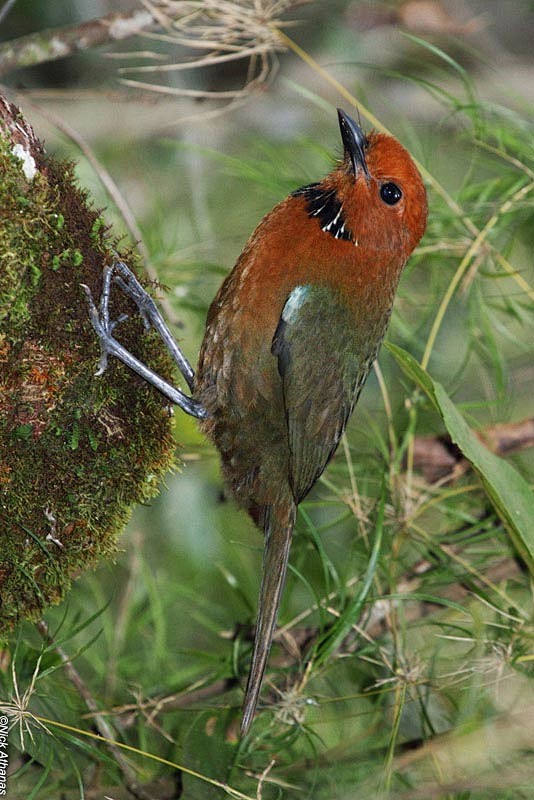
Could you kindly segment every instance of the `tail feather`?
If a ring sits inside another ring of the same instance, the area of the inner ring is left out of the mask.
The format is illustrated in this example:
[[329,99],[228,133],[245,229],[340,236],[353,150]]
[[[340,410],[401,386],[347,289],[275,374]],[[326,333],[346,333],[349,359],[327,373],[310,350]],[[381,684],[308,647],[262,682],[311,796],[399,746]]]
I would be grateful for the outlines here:
[[264,519],[265,545],[263,561],[263,570],[252,659],[245,694],[241,727],[241,734],[244,735],[248,732],[254,716],[275,629],[280,602],[284,585],[296,512],[296,506],[292,500],[278,506],[271,506],[267,508]]

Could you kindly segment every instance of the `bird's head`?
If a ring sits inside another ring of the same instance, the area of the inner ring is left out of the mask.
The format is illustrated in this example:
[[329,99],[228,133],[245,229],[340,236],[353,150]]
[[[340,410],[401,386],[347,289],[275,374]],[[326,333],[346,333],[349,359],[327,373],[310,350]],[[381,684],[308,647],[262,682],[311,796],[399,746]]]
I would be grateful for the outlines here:
[[[392,136],[374,131],[365,135],[360,126],[345,112],[338,108],[339,122],[344,151],[342,162],[320,183],[308,188],[317,193],[316,207],[322,230],[334,236],[370,250],[393,250],[406,259],[420,240],[425,230],[427,215],[426,191],[419,172],[407,150]],[[308,194],[308,204],[313,216],[313,205]],[[328,203],[320,209],[326,196]],[[341,211],[335,219],[336,209]]]

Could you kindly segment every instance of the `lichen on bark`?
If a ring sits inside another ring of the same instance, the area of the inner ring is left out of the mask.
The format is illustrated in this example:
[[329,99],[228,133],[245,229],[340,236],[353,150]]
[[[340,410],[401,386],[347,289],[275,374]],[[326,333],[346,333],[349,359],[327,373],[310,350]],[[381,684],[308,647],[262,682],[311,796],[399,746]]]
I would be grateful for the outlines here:
[[[117,535],[121,532],[133,505],[156,494],[159,476],[173,463],[174,449],[167,401],[113,358],[103,377],[94,376],[100,349],[89,320],[87,304],[79,284],[85,283],[98,297],[103,266],[113,261],[115,243],[103,218],[76,183],[72,164],[49,158],[18,110],[0,97],[0,635],[23,618],[36,619],[48,605],[60,601],[77,573],[115,551]],[[117,291],[112,298],[112,313],[130,315],[121,326],[121,340],[160,373],[172,380],[172,366],[155,335],[146,331],[131,302]],[[140,269],[133,254],[122,251],[121,256],[133,269]]]

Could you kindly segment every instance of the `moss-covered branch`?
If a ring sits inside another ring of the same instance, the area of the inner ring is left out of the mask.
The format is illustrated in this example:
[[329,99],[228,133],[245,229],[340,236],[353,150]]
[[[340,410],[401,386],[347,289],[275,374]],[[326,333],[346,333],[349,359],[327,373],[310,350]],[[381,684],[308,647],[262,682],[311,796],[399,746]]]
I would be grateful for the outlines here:
[[33,66],[65,57],[79,51],[86,50],[102,44],[125,39],[136,35],[155,24],[156,20],[152,13],[145,9],[135,9],[128,12],[109,14],[101,18],[70,26],[65,26],[43,30],[0,44],[0,76],[19,68]]
[[[46,606],[61,599],[73,575],[115,549],[116,535],[122,530],[132,505],[156,493],[157,479],[172,463],[174,449],[166,400],[118,363],[114,361],[102,379],[94,376],[100,354],[80,284],[88,284],[98,297],[103,265],[113,259],[113,242],[105,221],[76,184],[72,165],[49,158],[16,107],[0,98],[0,605],[1,633],[23,617],[37,618]],[[113,300],[112,314],[131,313],[131,317],[121,326],[121,341],[170,378],[171,366],[156,340],[146,333],[131,303],[119,294]],[[121,254],[131,265],[136,263],[131,253]]]

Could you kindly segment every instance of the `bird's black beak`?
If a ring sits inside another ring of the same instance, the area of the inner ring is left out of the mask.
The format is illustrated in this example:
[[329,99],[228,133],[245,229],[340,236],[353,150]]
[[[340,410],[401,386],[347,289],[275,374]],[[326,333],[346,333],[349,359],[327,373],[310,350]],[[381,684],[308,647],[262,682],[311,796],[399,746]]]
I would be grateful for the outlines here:
[[347,114],[342,109],[338,108],[338,113],[339,123],[345,154],[349,156],[353,167],[354,175],[357,176],[360,169],[362,169],[368,179],[371,177],[367,165],[365,155],[365,148],[367,144],[367,140],[360,126]]

